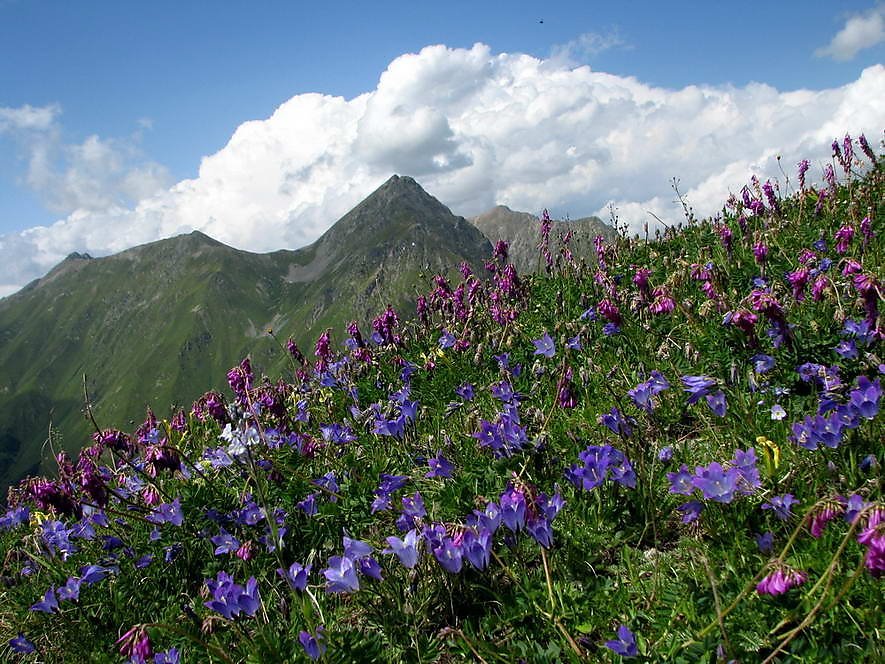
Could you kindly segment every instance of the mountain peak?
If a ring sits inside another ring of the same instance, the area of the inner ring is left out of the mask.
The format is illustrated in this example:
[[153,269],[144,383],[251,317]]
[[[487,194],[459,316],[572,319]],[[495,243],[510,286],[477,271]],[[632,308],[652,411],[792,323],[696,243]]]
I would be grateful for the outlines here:
[[183,240],[190,244],[216,246],[224,244],[204,233],[199,230],[194,230],[189,233],[180,235],[179,234],[178,239]]
[[415,195],[432,199],[433,197],[425,191],[415,179],[409,176],[394,174],[382,185],[365,200],[367,201],[378,195],[392,197]]
[[394,186],[420,186],[415,179],[410,176],[404,175],[393,174],[381,187]]

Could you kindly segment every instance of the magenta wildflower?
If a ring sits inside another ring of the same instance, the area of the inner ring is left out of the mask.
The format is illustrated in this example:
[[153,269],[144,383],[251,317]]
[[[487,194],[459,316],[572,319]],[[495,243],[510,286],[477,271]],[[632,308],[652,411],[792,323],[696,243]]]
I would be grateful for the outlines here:
[[821,275],[815,279],[811,289],[812,298],[815,302],[819,302],[823,300],[825,290],[826,290],[829,283],[828,279],[825,276]]
[[121,655],[143,662],[152,655],[152,648],[146,628],[141,625],[136,625],[129,630],[115,642],[121,646],[119,651]]
[[762,190],[765,196],[769,206],[769,208],[775,212],[779,212],[779,203],[772,184],[771,184],[770,180],[767,180],[762,186]]
[[760,241],[761,242],[756,242],[753,246],[753,251],[754,257],[756,262],[760,264],[764,264],[768,256],[769,250],[767,245]]
[[716,229],[719,235],[723,247],[730,255],[733,248],[733,233],[730,227],[726,224],[721,224]]
[[703,281],[701,284],[701,289],[709,300],[714,301],[719,300],[719,294],[711,281]]
[[878,505],[868,512],[866,525],[856,540],[866,548],[864,565],[876,579],[885,574],[885,508]]
[[570,409],[576,407],[577,403],[577,399],[573,387],[573,373],[571,368],[567,367],[557,384],[557,403],[561,408]]
[[775,568],[758,583],[756,587],[757,593],[777,596],[785,593],[790,589],[802,585],[807,579],[807,575],[803,572],[782,564],[778,564]]
[[615,303],[608,298],[602,300],[598,303],[596,308],[598,312],[612,324],[616,326],[620,327],[622,320],[619,309]]
[[503,240],[498,240],[494,246],[493,251],[493,257],[500,260],[502,264],[506,263],[508,258],[508,243]]
[[295,360],[303,367],[306,362],[304,355],[293,340],[290,337],[286,342],[286,348],[287,350],[293,358]]
[[816,538],[821,537],[826,524],[838,516],[844,513],[845,509],[844,505],[839,501],[834,499],[825,501],[810,517],[809,529],[812,536]]
[[645,300],[650,298],[650,288],[648,278],[652,271],[647,268],[643,267],[637,269],[632,279],[633,282],[637,287]]
[[806,266],[792,272],[786,274],[786,278],[792,289],[793,298],[799,301],[804,301],[804,291],[812,272]]
[[836,252],[842,255],[846,253],[854,237],[854,229],[851,225],[845,224],[837,230],[834,236],[835,246]]
[[714,263],[709,262],[704,264],[694,263],[690,265],[690,276],[697,281],[710,281],[713,277]]
[[846,134],[843,140],[842,147],[842,157],[840,160],[846,175],[850,172],[850,170],[854,155],[853,148],[853,143],[850,135]]
[[229,371],[227,375],[229,385],[239,401],[245,403],[247,399],[247,391],[252,389],[254,378],[249,358],[244,358],[240,364]]
[[739,329],[750,338],[751,343],[755,343],[755,326],[758,321],[758,316],[746,309],[739,309],[725,316],[724,323],[733,325]]
[[597,260],[600,270],[605,271],[606,267],[605,258],[606,254],[605,243],[605,238],[601,235],[596,235],[594,238],[594,245],[597,257]]
[[665,287],[654,288],[653,295],[655,299],[649,307],[650,312],[657,315],[660,314],[673,312],[675,308],[675,301]]
[[426,326],[429,322],[429,310],[427,300],[425,296],[421,295],[416,299],[416,313],[420,321]]
[[860,227],[861,234],[863,238],[863,244],[864,248],[871,242],[875,235],[872,229],[872,225],[871,220],[869,216],[865,216],[861,222]]
[[[830,189],[831,193],[835,194],[837,187],[836,176],[832,164],[827,164],[824,169],[824,177]],[[833,144],[836,144],[835,140]]]
[[853,275],[853,285],[861,297],[867,320],[871,325],[875,326],[878,318],[878,304],[881,297],[879,283],[872,275],[860,272]]
[[804,191],[806,187],[805,180],[805,176],[810,167],[810,163],[807,159],[803,159],[797,164],[798,170],[798,177],[801,191]]

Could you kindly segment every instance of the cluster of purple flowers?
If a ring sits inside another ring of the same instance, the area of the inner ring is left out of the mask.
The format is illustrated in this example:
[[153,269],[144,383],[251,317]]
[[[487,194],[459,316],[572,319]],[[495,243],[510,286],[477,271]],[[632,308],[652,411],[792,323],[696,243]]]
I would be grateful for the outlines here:
[[9,508],[2,517],[0,515],[0,531],[7,530],[11,530],[21,525],[27,524],[30,519],[30,511],[28,507],[24,505],[18,505]]
[[245,587],[235,583],[231,575],[223,571],[219,571],[216,579],[206,579],[205,583],[212,596],[211,600],[204,602],[206,607],[220,614],[230,621],[242,613],[248,616],[254,616],[261,603],[259,590],[255,577],[250,577]]
[[684,389],[689,395],[687,405],[691,405],[704,398],[710,410],[719,417],[724,417],[727,406],[725,395],[721,389],[718,389],[718,382],[714,379],[703,375],[695,376],[687,375],[681,377]]
[[390,396],[389,401],[384,408],[378,402],[371,405],[373,416],[373,433],[400,439],[404,436],[407,426],[416,421],[419,403],[409,399],[410,393],[410,386],[406,385]]
[[566,477],[576,488],[588,491],[595,489],[607,479],[611,480],[630,488],[636,488],[636,475],[630,462],[622,452],[609,445],[597,446],[590,445],[578,455],[580,464],[573,464],[565,473]]
[[810,450],[816,450],[820,446],[835,448],[842,442],[844,432],[859,427],[863,420],[873,420],[879,412],[882,390],[880,379],[872,381],[865,375],[860,375],[856,381],[856,387],[849,392],[847,401],[843,404],[837,401],[838,394],[837,390],[842,384],[837,371],[816,365],[802,365],[799,369],[800,376],[805,380],[815,379],[825,384],[826,390],[821,397],[818,413],[813,416],[808,415],[800,422],[794,422],[791,426],[790,440],[800,446]]
[[59,602],[66,601],[78,601],[82,585],[89,586],[104,580],[112,570],[99,565],[87,565],[79,568],[80,576],[70,576],[63,585],[49,588],[44,594],[42,599],[30,606],[31,611],[47,613],[55,613],[59,608]]
[[[478,570],[486,569],[489,562],[495,533],[502,525],[515,534],[523,529],[544,548],[552,545],[552,522],[565,503],[558,492],[551,496],[542,493],[536,493],[527,486],[510,484],[500,496],[498,502],[488,502],[483,510],[476,510],[466,518],[463,526],[447,526],[438,522],[425,523],[426,511],[419,494],[403,498],[403,512],[396,524],[405,535],[401,537],[394,535],[386,537],[387,547],[381,553],[394,555],[405,568],[412,569],[418,564],[422,549],[426,549],[443,569],[452,574],[460,573],[465,561]],[[366,543],[344,537],[344,556],[332,556],[324,573],[328,592],[354,592],[360,588],[358,573],[381,581],[380,567],[371,555],[372,547]],[[304,588],[309,569],[300,566],[286,574],[293,587]]]
[[372,513],[389,509],[392,507],[391,496],[397,491],[403,488],[409,479],[407,476],[399,475],[393,475],[381,473],[381,482],[375,492],[375,500],[373,501],[371,509]]
[[[733,458],[723,467],[719,462],[712,462],[706,466],[697,466],[693,475],[683,463],[677,472],[666,473],[670,484],[669,493],[690,496],[696,492],[700,493],[703,499],[723,503],[731,503],[736,495],[749,495],[762,485],[756,464],[757,460],[754,447],[744,450],[736,449]],[[691,522],[700,515],[703,505],[698,499],[684,504],[678,508],[683,514],[683,522]]]
[[658,370],[652,370],[647,380],[637,385],[626,393],[637,406],[650,414],[653,410],[655,405],[653,398],[671,386],[666,378]]
[[525,427],[521,425],[521,421],[517,403],[518,395],[513,391],[510,382],[505,380],[492,386],[492,394],[504,402],[502,408],[497,417],[493,422],[483,419],[479,422],[479,429],[471,435],[477,439],[480,446],[490,449],[496,458],[508,457],[523,449],[528,441]]

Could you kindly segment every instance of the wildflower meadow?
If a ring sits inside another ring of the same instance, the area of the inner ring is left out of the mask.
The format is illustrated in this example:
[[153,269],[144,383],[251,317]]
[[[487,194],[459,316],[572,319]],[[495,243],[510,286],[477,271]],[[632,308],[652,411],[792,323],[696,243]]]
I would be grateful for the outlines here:
[[409,313],[386,308],[369,324],[324,332],[313,348],[298,348],[283,330],[270,330],[289,366],[281,375],[263,376],[247,357],[228,372],[228,391],[207,393],[187,410],[148,412],[144,423],[131,433],[111,428],[87,407],[96,433],[75,459],[60,452],[56,477],[28,478],[12,490],[0,515],[0,659],[17,662],[555,662],[884,661],[882,580],[885,563],[885,504],[882,497],[882,160],[867,139],[835,140],[830,163],[792,165],[778,182],[753,180],[725,201],[720,215],[699,221],[685,201],[685,220],[654,235],[595,241],[593,262],[577,259],[566,236],[551,252],[549,218],[539,224],[539,275],[518,275],[500,241],[480,275],[463,265],[459,281],[435,276]]

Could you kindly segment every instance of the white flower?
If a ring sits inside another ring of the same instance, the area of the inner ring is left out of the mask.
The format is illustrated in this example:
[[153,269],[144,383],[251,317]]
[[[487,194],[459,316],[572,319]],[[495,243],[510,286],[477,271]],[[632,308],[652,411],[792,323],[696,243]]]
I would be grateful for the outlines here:
[[219,438],[227,442],[231,442],[235,439],[235,434],[230,423],[227,423]]

